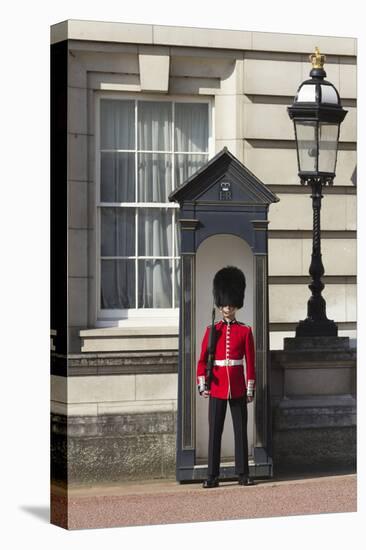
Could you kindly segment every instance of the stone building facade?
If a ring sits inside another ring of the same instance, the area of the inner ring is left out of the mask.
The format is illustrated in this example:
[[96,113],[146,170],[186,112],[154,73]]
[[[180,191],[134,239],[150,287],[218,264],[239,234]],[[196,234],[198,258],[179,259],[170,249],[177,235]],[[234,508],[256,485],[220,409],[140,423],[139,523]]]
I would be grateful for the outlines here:
[[[335,186],[325,189],[322,210],[322,246],[327,316],[337,322],[340,335],[356,338],[356,39],[346,38],[69,20],[51,27],[53,147],[52,152],[52,268],[54,287],[52,297],[51,360],[52,467],[54,479],[82,482],[174,476],[177,388],[179,244],[174,233],[175,211],[163,193],[159,198],[147,189],[149,175],[158,182],[169,169],[169,182],[161,186],[170,190],[225,146],[281,199],[271,207],[269,230],[269,292],[270,350],[282,350],[284,337],[293,336],[296,323],[306,316],[312,232],[312,210],[309,190],[299,185],[293,127],[286,112],[300,83],[307,78],[311,67],[308,58],[316,45],[326,56],[326,76],[338,89],[347,114],[341,130]],[[146,248],[141,251],[137,233],[154,231],[154,207],[159,209],[170,236],[164,251],[146,237]],[[143,280],[142,272],[159,262],[167,274],[166,300],[159,304],[149,286],[154,278]],[[128,243],[108,242],[108,230],[125,216],[136,221]],[[114,261],[122,263],[127,286],[121,290],[108,270]],[[124,177],[134,182],[136,193],[128,197],[119,186]],[[350,401],[346,426],[354,431],[354,400]],[[354,395],[354,386],[351,382],[336,394]],[[355,355],[348,366],[354,379]],[[108,285],[117,293],[112,297],[105,292]],[[279,394],[281,380],[274,374]],[[115,122],[123,120],[123,131]],[[158,130],[151,130],[158,119]]]

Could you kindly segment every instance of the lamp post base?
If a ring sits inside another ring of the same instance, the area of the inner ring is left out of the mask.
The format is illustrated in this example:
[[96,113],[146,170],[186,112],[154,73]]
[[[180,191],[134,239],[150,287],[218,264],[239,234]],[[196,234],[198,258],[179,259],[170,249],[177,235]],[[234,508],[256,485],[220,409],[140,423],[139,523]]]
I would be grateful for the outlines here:
[[338,326],[334,321],[326,319],[322,320],[313,320],[307,317],[307,319],[300,321],[296,328],[296,337],[300,337],[331,336],[338,336]]

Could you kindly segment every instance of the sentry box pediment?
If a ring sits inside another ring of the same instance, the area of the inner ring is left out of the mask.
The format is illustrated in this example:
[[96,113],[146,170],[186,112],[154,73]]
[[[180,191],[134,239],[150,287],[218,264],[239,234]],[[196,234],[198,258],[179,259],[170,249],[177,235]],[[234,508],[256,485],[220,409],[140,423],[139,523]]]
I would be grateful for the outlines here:
[[263,252],[266,248],[266,243],[263,239],[264,235],[257,236],[256,229],[265,229],[269,205],[274,202],[278,202],[279,198],[273,193],[225,147],[205,165],[173,192],[169,195],[169,200],[180,203],[180,222],[182,231],[186,229],[190,230],[194,227],[194,242],[187,242],[193,239],[182,239],[182,252],[188,252],[187,247],[197,249],[200,243],[209,236],[217,234],[232,234],[244,239],[251,247],[254,252]]
[[181,203],[186,202],[193,202],[213,204],[217,205],[224,202],[233,204],[248,205],[268,205],[279,200],[277,196],[273,193],[225,147],[205,165],[193,175],[170,195],[169,200]]
[[[254,406],[251,410],[250,431],[250,467],[252,476],[272,476],[271,432],[268,363],[268,276],[267,259],[268,243],[267,218],[269,205],[280,200],[260,180],[225,148],[170,195],[169,200],[179,202],[180,248],[180,311],[178,389],[177,450],[177,481],[183,481],[203,479],[207,474],[207,458],[205,437],[207,437],[206,414],[197,398],[196,379],[197,350],[204,326],[209,320],[212,309],[211,283],[215,270],[226,265],[236,265],[245,271],[247,278],[246,314],[254,329],[256,352],[257,390]],[[227,439],[222,449],[220,477],[229,478],[235,475],[230,459],[233,441]]]

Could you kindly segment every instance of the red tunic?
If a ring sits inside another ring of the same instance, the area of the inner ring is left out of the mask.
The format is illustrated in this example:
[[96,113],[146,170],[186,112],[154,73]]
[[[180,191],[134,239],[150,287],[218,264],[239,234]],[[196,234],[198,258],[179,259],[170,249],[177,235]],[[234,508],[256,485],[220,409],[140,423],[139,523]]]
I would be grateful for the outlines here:
[[[239,360],[245,358],[246,372],[246,378],[244,375],[244,369],[243,364],[231,366],[226,365],[222,366],[214,365],[212,378],[210,396],[218,398],[225,399],[242,397],[246,394],[248,386],[254,390],[255,384],[255,353],[253,335],[251,327],[235,320],[228,324],[224,321],[220,321],[215,324],[216,332],[216,343],[215,360]],[[203,338],[200,356],[197,367],[197,383],[199,383],[199,377],[205,376],[206,364],[208,356],[207,350],[210,328],[211,326],[207,327]]]

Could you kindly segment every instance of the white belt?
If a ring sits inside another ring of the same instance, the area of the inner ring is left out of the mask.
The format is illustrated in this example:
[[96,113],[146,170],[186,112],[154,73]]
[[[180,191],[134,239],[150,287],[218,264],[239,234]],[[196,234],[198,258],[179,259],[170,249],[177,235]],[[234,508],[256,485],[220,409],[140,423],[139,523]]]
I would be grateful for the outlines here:
[[243,365],[243,360],[233,360],[227,359],[225,360],[216,360],[214,361],[214,365],[219,366],[230,366]]

